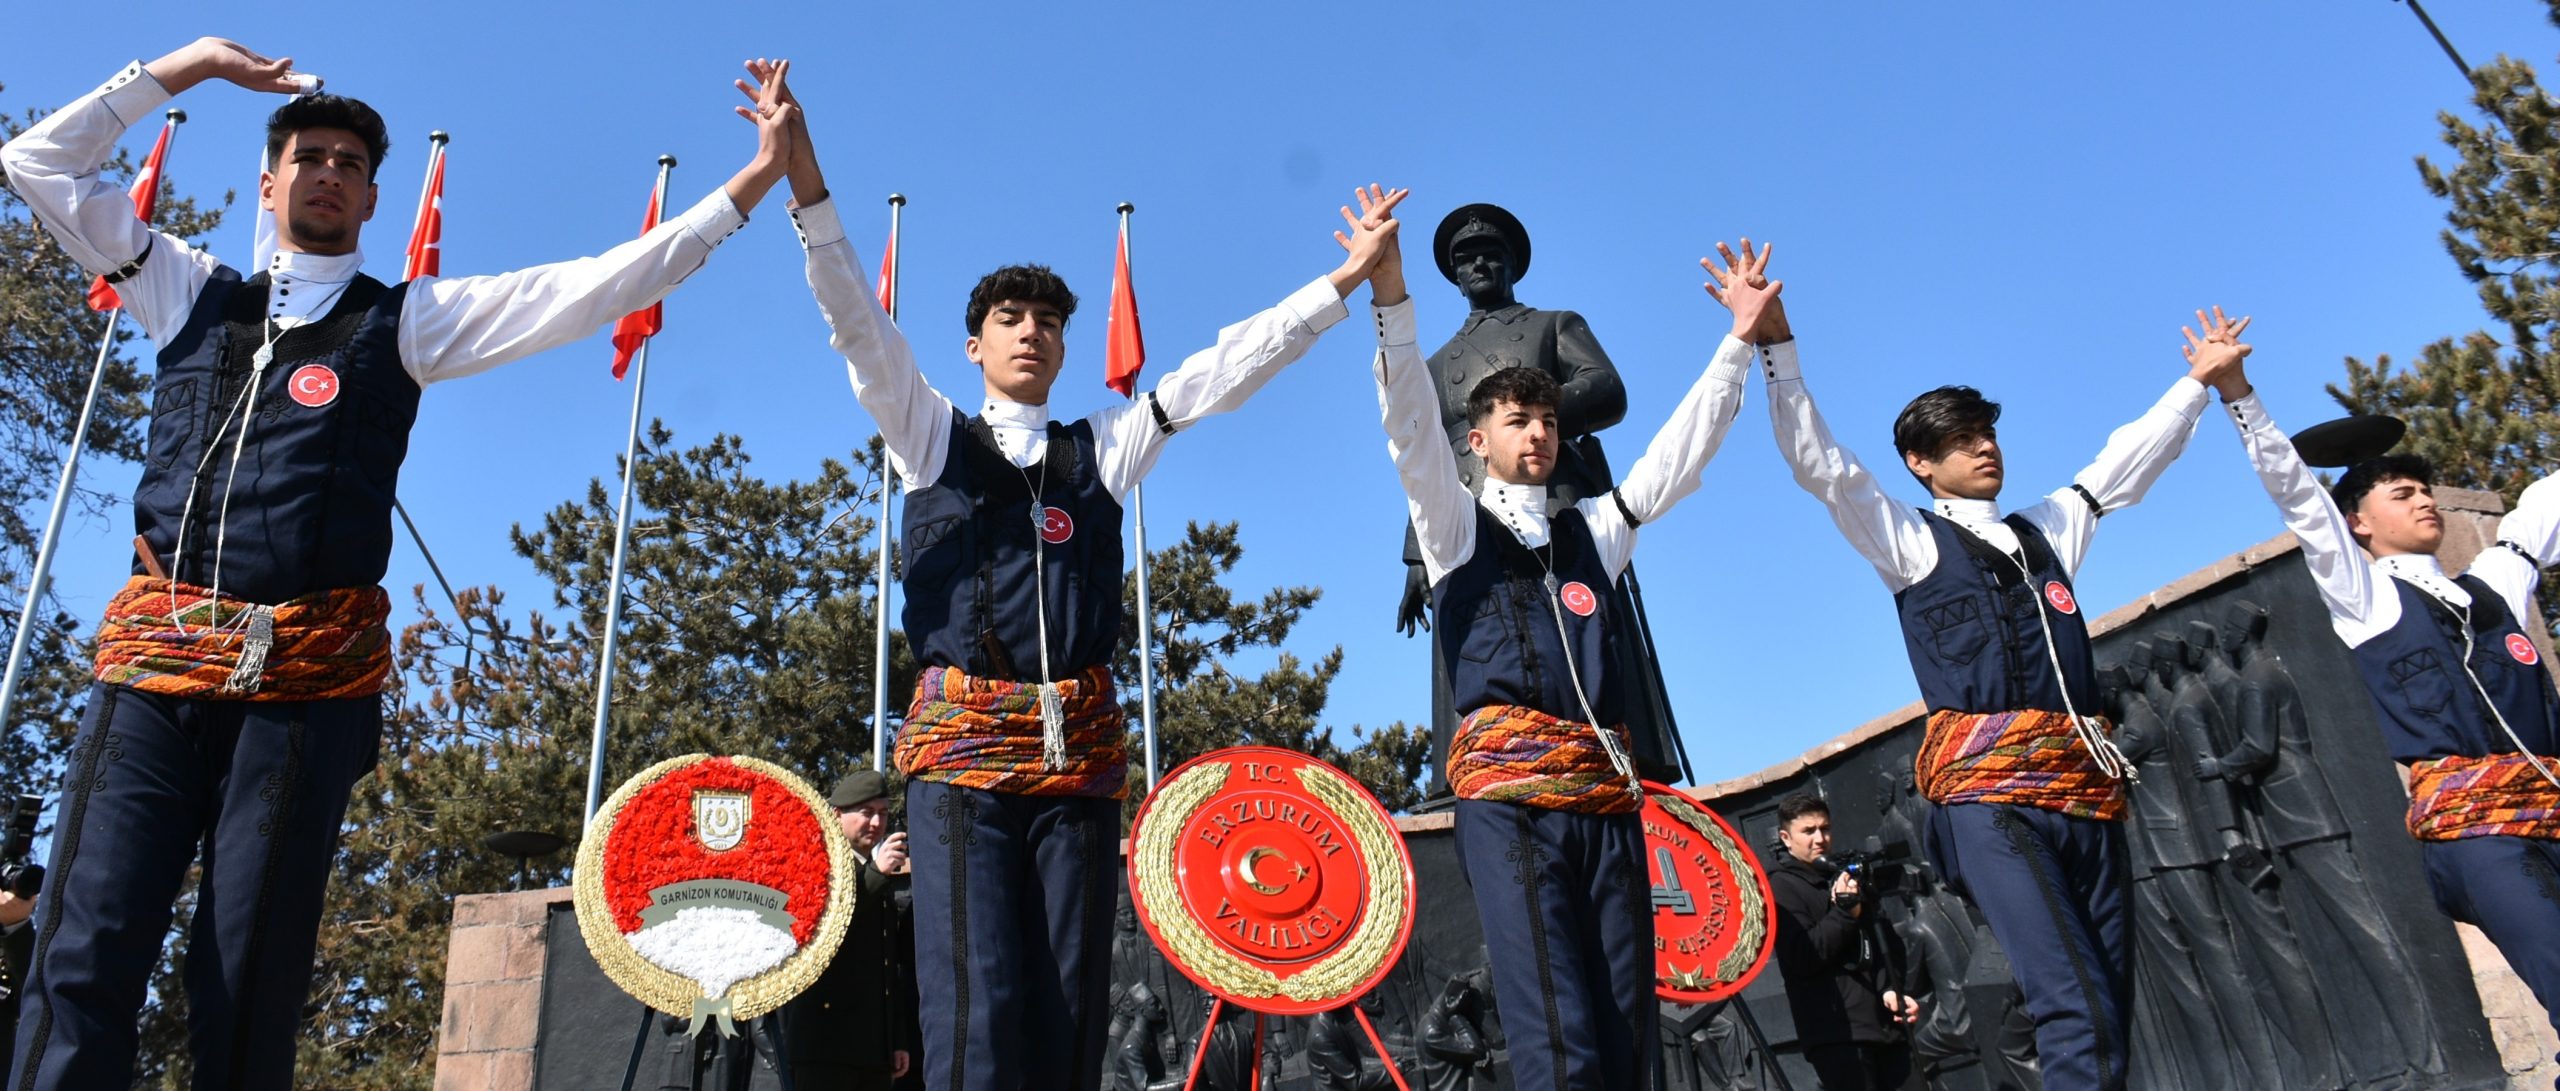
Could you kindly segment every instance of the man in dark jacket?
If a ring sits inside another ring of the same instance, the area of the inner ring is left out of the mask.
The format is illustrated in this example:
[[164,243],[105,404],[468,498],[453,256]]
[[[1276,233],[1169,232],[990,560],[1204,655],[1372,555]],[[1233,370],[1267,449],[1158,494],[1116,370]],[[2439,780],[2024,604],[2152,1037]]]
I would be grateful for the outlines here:
[[1884,948],[1894,938],[1866,900],[1854,872],[1833,867],[1825,858],[1831,841],[1829,808],[1818,796],[1797,792],[1779,803],[1780,839],[1785,851],[1770,871],[1771,887],[1779,910],[1775,952],[1802,1050],[1825,1091],[1921,1088],[1902,1028],[1918,1018],[1918,1001],[1900,992]]
[[[9,1061],[14,1057],[15,1031],[20,1010],[20,994],[31,966],[35,933],[31,923],[35,897],[32,892],[22,895],[10,890],[0,890],[0,1084],[5,1084]],[[42,867],[30,865],[28,869],[41,883]]]
[[826,972],[783,1009],[795,1086],[886,1090],[909,1073],[917,1057],[916,990],[910,933],[905,831],[889,833],[886,777],[868,769],[841,778],[828,798],[853,845],[859,874],[854,915]]

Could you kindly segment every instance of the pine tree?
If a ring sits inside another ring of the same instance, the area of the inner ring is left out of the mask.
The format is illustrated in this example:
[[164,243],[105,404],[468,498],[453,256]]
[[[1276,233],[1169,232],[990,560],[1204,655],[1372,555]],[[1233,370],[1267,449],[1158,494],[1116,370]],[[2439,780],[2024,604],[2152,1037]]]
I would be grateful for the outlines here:
[[[2560,426],[2560,372],[2555,372],[2550,346],[2560,317],[2560,156],[2560,107],[2540,88],[2531,65],[2505,56],[2473,71],[2473,104],[2482,116],[2477,125],[2449,111],[2439,114],[2444,141],[2457,158],[2449,167],[2421,156],[2416,163],[2427,190],[2449,203],[2443,240],[2461,275],[2477,286],[2481,305],[2502,332],[2482,330],[2428,344],[2413,367],[2395,368],[2386,354],[2369,365],[2353,357],[2346,360],[2347,382],[2328,389],[2350,411],[2397,415],[2411,424],[2402,448],[2433,460],[2442,484],[2501,492],[2511,503],[2526,485],[2549,471]],[[2555,23],[2560,23],[2560,0],[2546,0]]]

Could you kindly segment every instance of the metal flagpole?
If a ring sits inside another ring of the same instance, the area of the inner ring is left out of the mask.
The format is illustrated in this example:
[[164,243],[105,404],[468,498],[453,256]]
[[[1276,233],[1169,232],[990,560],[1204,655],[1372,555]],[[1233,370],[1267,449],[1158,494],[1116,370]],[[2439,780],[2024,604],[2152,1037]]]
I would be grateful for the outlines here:
[[[889,653],[887,608],[891,590],[891,546],[889,532],[893,483],[884,446],[880,492],[880,511],[877,528],[877,585],[875,597],[875,676],[872,724],[872,770],[885,771],[887,738],[886,724]],[[897,258],[902,209],[907,199],[894,191],[887,199],[892,214],[888,248],[889,265],[886,272],[887,314],[894,325],[897,317],[899,266]]]
[[2468,79],[2472,78],[2472,69],[2462,57],[2417,0],[2405,0],[2410,9],[2445,54]]
[[[606,611],[603,621],[603,644],[599,668],[588,784],[583,814],[591,819],[602,802],[610,694],[618,642],[618,620],[626,558],[637,450],[650,340],[644,339],[638,347],[633,366],[634,391],[617,518],[614,550],[610,568]],[[671,155],[661,155],[654,206],[663,209],[668,179],[677,159]]]
[[[0,672],[0,732],[7,729],[25,662],[76,481],[78,461],[93,416],[94,406],[113,347],[115,329],[123,308],[110,311],[75,428],[71,437],[48,519],[29,580],[17,628],[14,634],[4,672]],[[165,115],[174,145],[174,129],[186,121],[184,110],[170,109]]]
[[[1140,652],[1142,734],[1147,782],[1151,793],[1158,782],[1159,776],[1153,670],[1153,630],[1152,601],[1149,582],[1149,556],[1146,542],[1143,485],[1140,481],[1131,490],[1136,546],[1136,590],[1140,609],[1142,642]],[[1125,201],[1118,204],[1122,253],[1127,252],[1129,224],[1135,205]]]

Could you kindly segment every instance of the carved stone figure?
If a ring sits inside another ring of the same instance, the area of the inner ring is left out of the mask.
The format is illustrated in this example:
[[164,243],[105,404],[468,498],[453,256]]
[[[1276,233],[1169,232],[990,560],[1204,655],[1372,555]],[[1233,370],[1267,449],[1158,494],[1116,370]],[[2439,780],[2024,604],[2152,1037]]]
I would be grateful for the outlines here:
[[[2292,1084],[2321,1087],[2340,1086],[2336,1050],[2318,989],[2289,918],[2272,864],[2242,818],[2237,797],[2223,781],[2196,781],[2212,825],[2221,838],[2219,859],[2213,867],[2246,967],[2262,987],[2261,997],[2273,997],[2278,1056]],[[2235,736],[2214,697],[2208,671],[2229,666],[2218,652],[2215,626],[2201,622],[2188,626],[2183,639],[2163,638],[2162,645],[2176,650],[2179,669],[2172,682],[2168,714],[2173,727],[2198,758],[2226,752],[2236,746]]]
[[1111,1050],[1108,1075],[1110,1086],[1118,1091],[1149,1091],[1166,1078],[1173,1067],[1169,1053],[1169,1013],[1164,1003],[1144,982],[1129,986],[1115,1004],[1113,1020],[1107,1032]]
[[2157,990],[2170,1010],[2168,1030],[2186,1047],[2159,1058],[2137,1049],[2136,1060],[2168,1066],[2189,1086],[2281,1086],[2281,1074],[2269,1043],[2273,1031],[2259,1010],[2259,995],[2245,973],[2237,941],[2208,868],[2220,856],[2211,825],[2196,817],[2206,812],[2192,772],[2197,755],[2160,712],[2169,702],[2168,679],[2181,669],[2177,650],[2148,641],[2135,645],[2130,662],[2118,670],[2119,677],[2142,681],[2113,688],[2118,746],[2134,764],[2138,781],[2128,789],[2132,815],[2126,825],[2134,880],[2130,911],[2136,933],[2139,985]]
[[2268,608],[2245,598],[2230,605],[2221,628],[2238,687],[2227,707],[2238,742],[2207,770],[2243,785],[2278,861],[2295,915],[2323,984],[2338,1042],[2356,1082],[2378,1082],[2400,1071],[2441,1072],[2444,1064],[2429,1006],[2416,978],[2403,940],[2395,932],[2354,853],[2348,822],[2332,788],[2315,759],[2310,728],[2298,685],[2266,642]]
[[[2240,1047],[2225,1026],[2217,999],[2247,999],[2236,948],[2203,868],[2213,857],[2200,822],[2186,822],[2192,788],[2185,777],[2191,758],[2125,666],[2106,666],[2098,677],[2118,729],[2114,738],[2141,778],[2128,788],[2133,819],[2125,823],[2125,840],[2132,853],[2132,920],[2139,988],[2162,998],[2154,1005],[2182,1050],[2135,1050],[2135,1078],[2146,1086],[2244,1086],[2234,1066]],[[2153,663],[2153,647],[2135,644],[2135,667],[2148,674]],[[2204,904],[2215,912],[2180,918],[2190,904]],[[2256,1052],[2247,1059],[2270,1066],[2274,1056]]]
[[1420,1045],[1424,1082],[1431,1091],[1471,1091],[1476,1088],[1496,1086],[1496,1054],[1504,1042],[1495,1008],[1488,964],[1452,976],[1423,1020]]
[[[1303,1021],[1307,1031],[1307,1064],[1315,1087],[1327,1091],[1389,1091],[1396,1086],[1385,1062],[1368,1038],[1350,1006],[1314,1015]],[[1410,1037],[1398,1033],[1399,1029],[1384,1024],[1387,1015],[1380,996],[1375,992],[1364,995],[1355,1006],[1373,1021],[1388,1052],[1405,1063],[1404,1073],[1409,1081],[1416,1075],[1408,1059],[1412,1056]]]

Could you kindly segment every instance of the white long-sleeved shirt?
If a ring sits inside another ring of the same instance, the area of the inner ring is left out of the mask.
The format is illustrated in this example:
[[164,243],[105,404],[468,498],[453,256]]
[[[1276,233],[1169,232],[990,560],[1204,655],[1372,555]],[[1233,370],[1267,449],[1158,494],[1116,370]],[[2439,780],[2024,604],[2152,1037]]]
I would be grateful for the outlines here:
[[[746,222],[722,190],[641,237],[595,256],[487,276],[423,277],[412,284],[397,327],[401,363],[420,386],[476,373],[584,338],[620,316],[656,303],[704,263],[711,251]],[[115,287],[127,311],[155,343],[164,343],[184,326],[198,294],[222,264],[214,256],[140,222],[128,195],[98,173],[123,131],[170,100],[171,94],[136,61],[97,90],[63,107],[0,148],[0,168],[34,215],[84,269],[103,276],[141,255],[139,270]],[[278,253],[265,271],[272,277],[267,316],[278,332],[326,315],[361,269],[361,252],[338,255]]]
[[[1877,571],[1890,590],[1898,593],[1928,577],[1940,562],[1935,538],[1916,509],[1892,498],[1853,454],[1839,445],[1815,407],[1801,375],[1794,341],[1766,347],[1761,351],[1776,439],[1800,486],[1824,502],[1845,538]],[[2066,487],[2017,512],[2048,539],[2065,571],[2074,575],[2087,554],[2101,511],[2111,513],[2137,504],[2189,440],[2210,394],[2193,378],[2181,377],[2151,409],[2112,434],[2095,460]],[[1996,501],[1940,498],[1933,503],[1936,513],[2008,553],[2020,551],[2015,531],[2004,523]]]
[[[927,383],[906,340],[884,313],[842,228],[832,198],[792,211],[806,254],[806,276],[832,332],[832,345],[845,358],[856,399],[873,418],[902,482],[910,489],[929,486],[941,476],[953,422],[953,403]],[[1321,277],[1277,304],[1221,331],[1215,343],[1192,354],[1143,398],[1091,413],[1100,480],[1115,499],[1122,499],[1154,466],[1168,434],[1145,403],[1151,398],[1175,431],[1205,417],[1233,410],[1314,344],[1318,336],[1347,313],[1339,294]],[[981,410],[1001,450],[1014,465],[1028,468],[1045,454],[1048,408],[988,397]]]
[[[1545,486],[1507,483],[1487,477],[1480,495],[1469,497],[1442,425],[1442,410],[1417,343],[1411,299],[1373,310],[1379,332],[1374,369],[1389,448],[1405,490],[1428,581],[1434,585],[1471,558],[1477,546],[1474,508],[1480,503],[1530,549],[1547,545],[1551,522]],[[1653,522],[1699,487],[1702,474],[1739,412],[1751,354],[1749,345],[1727,336],[1709,364],[1614,491],[1576,502],[1611,579],[1617,578],[1630,562],[1639,524]]]
[[[2227,406],[2248,457],[2298,542],[2339,637],[2353,649],[2397,625],[2403,602],[2386,580],[2397,578],[2466,611],[2472,596],[2446,572],[2433,554],[2402,554],[2370,560],[2354,539],[2344,516],[2253,393]],[[2500,541],[2516,547],[2482,550],[2468,570],[2499,594],[2513,617],[2525,618],[2539,576],[2534,562],[2548,563],[2560,554],[2560,478],[2545,478],[2529,486],[2499,526]]]

